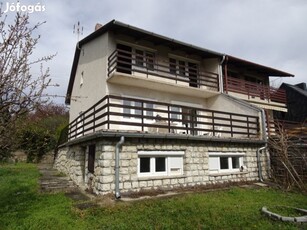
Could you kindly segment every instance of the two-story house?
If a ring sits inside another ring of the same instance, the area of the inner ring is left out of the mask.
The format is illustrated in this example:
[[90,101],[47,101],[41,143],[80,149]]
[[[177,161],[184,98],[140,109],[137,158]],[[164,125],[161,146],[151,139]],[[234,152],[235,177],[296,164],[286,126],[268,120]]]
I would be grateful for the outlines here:
[[284,92],[269,87],[268,76],[293,76],[285,72],[198,47],[144,30],[113,20],[98,29],[77,44],[65,102],[70,105],[70,122],[68,134],[68,142],[60,148],[55,165],[58,169],[69,174],[72,179],[81,187],[91,189],[98,194],[115,193],[116,197],[120,197],[121,192],[135,192],[148,189],[171,189],[179,187],[202,186],[220,183],[262,180],[268,176],[268,157],[264,151],[266,144],[266,115],[273,110],[286,110]]

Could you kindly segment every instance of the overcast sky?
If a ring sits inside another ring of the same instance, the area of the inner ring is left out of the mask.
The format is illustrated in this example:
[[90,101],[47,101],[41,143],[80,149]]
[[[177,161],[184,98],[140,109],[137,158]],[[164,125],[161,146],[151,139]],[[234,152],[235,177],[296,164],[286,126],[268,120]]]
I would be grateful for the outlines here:
[[[72,64],[77,39],[77,35],[73,33],[73,27],[79,20],[83,29],[83,35],[79,35],[81,39],[93,32],[96,23],[105,24],[113,19],[162,35],[218,52],[224,53],[294,74],[295,78],[276,79],[272,84],[277,87],[283,82],[294,84],[306,81],[307,75],[307,0],[301,0],[85,0],[20,0],[21,5],[37,5],[44,6],[44,11],[33,12],[30,16],[32,22],[45,21],[48,22],[38,29],[41,36],[40,43],[34,55],[38,57],[50,54],[57,53],[56,57],[46,65],[50,67],[52,81],[61,86],[52,89],[50,93],[65,96]],[[16,3],[18,1],[5,1],[1,0],[5,9],[6,4]],[[57,103],[64,103],[64,98],[57,98]],[[15,12],[7,12],[9,16]]]

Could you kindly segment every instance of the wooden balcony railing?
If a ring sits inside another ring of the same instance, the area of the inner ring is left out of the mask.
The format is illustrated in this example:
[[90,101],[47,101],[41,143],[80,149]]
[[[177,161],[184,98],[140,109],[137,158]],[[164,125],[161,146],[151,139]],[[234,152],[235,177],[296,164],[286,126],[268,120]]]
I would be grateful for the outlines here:
[[231,77],[227,77],[227,81],[224,77],[224,90],[227,92],[233,92],[247,95],[249,100],[251,98],[256,98],[256,97],[269,102],[271,101],[286,104],[286,94],[285,90],[281,89],[278,89],[265,85],[258,84],[250,82],[240,79],[233,78]]
[[190,107],[153,101],[108,95],[106,96],[82,114],[69,124],[68,138],[71,140],[100,130],[107,131],[115,131],[159,134],[164,133],[178,135],[188,135],[208,137],[249,139],[256,139],[260,138],[259,131],[259,120],[257,116],[244,115],[240,114]]
[[270,136],[275,137],[282,136],[286,140],[297,140],[306,144],[307,144],[307,119],[303,122],[299,122],[283,120],[276,119],[275,118],[273,122],[272,119],[268,125],[268,132]]
[[120,72],[128,74],[133,74],[137,73],[143,75],[148,78],[151,76],[157,79],[161,79],[166,80],[171,83],[179,84],[183,84],[189,87],[199,88],[203,88],[214,91],[219,91],[219,79],[218,74],[212,72],[206,71],[207,72],[200,71],[196,64],[189,66],[184,65],[180,65],[176,63],[170,63],[163,60],[163,63],[159,63],[154,56],[150,57],[146,57],[140,56],[134,52],[130,52],[118,49],[117,48],[108,58],[108,77],[114,72]]

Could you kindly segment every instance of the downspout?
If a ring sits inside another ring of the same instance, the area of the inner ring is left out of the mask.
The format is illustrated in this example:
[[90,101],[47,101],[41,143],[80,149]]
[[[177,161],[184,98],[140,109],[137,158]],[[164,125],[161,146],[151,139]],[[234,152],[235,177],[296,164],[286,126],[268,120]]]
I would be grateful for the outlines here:
[[[258,176],[260,181],[263,182],[262,171],[261,159],[260,158],[261,151],[265,150],[267,147],[267,138],[266,129],[265,114],[263,109],[261,110],[262,130],[263,134],[262,132],[263,139],[265,142],[265,146],[261,147],[262,148],[257,149],[257,158],[258,172]],[[268,168],[270,165],[270,158],[268,154]]]
[[264,146],[258,149],[257,150],[257,159],[258,169],[258,173],[259,181],[263,182],[262,171],[262,169],[260,157],[260,152],[265,149],[266,149],[266,146]]
[[124,136],[121,136],[120,141],[116,144],[115,151],[115,195],[116,199],[119,199],[121,197],[119,187],[119,156],[120,149],[123,144],[125,140]]
[[225,60],[226,56],[224,54],[223,57],[219,64],[219,70],[220,74],[219,72],[220,77],[219,82],[220,82],[220,86],[219,89],[220,87],[220,92],[222,93],[224,92],[223,81],[223,64]]
[[[225,90],[228,95],[228,66],[227,68],[228,60],[228,56],[226,56],[225,66],[224,70],[225,72],[224,76],[225,84]],[[224,85],[223,86],[224,88]]]

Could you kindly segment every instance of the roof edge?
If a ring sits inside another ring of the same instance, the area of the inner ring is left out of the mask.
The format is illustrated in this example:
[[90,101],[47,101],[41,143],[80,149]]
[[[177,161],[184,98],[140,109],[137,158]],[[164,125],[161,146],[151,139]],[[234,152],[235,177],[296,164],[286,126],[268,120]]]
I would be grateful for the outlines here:
[[[270,67],[266,66],[253,62],[243,59],[230,55],[226,55],[228,59],[229,60],[233,59],[233,60],[244,63],[256,66],[260,68],[266,69],[271,71],[274,72],[281,74],[282,75],[278,76],[279,77],[283,76],[284,77],[293,77],[296,75],[283,71]],[[277,75],[275,76],[277,77]]]

